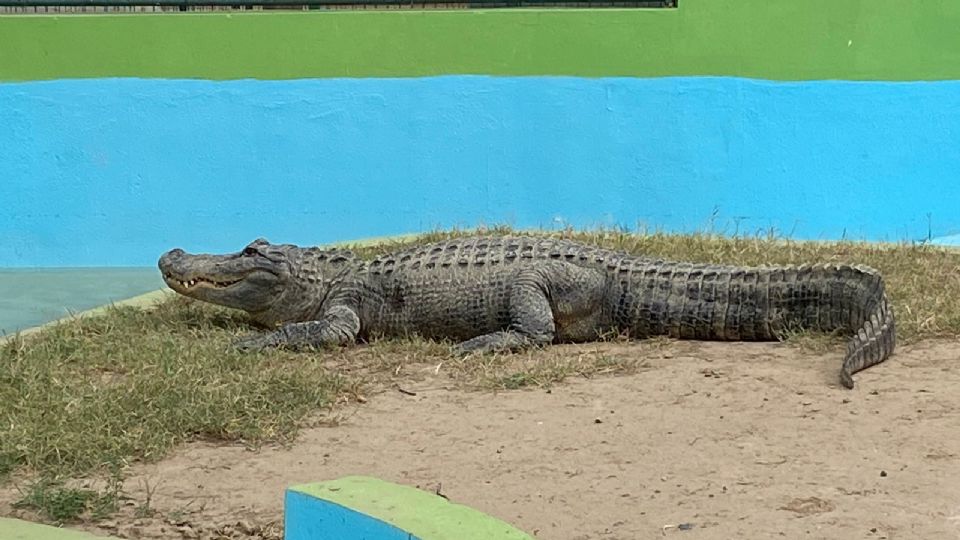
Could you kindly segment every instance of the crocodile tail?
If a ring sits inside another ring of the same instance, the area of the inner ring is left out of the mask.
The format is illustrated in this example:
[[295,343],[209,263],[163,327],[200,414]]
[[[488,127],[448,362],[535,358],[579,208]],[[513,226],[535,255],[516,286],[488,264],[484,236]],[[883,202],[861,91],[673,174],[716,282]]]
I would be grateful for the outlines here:
[[857,268],[872,275],[878,280],[872,298],[867,299],[867,306],[873,306],[861,324],[848,344],[840,375],[840,383],[849,390],[855,386],[852,374],[882,362],[891,355],[895,347],[895,316],[884,291],[882,279],[878,274],[870,269]]

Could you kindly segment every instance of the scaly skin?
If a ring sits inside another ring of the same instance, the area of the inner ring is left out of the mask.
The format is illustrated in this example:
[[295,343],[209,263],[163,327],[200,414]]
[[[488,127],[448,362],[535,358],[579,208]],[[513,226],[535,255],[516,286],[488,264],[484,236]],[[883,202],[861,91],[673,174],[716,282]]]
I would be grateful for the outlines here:
[[457,340],[457,353],[516,350],[549,343],[594,341],[611,331],[636,338],[664,335],[684,339],[723,340],[778,340],[787,330],[842,331],[851,335],[839,377],[843,387],[854,387],[853,374],[887,359],[895,348],[895,323],[880,274],[860,265],[821,265],[742,267],[690,263],[640,257],[564,240],[519,236],[475,236],[413,247],[366,261],[345,250],[276,245],[259,238],[239,253],[224,255],[189,255],[177,249],[163,255],[158,264],[169,287],[189,297],[247,311],[255,321],[276,329],[241,339],[236,345],[245,351],[274,347],[319,347],[347,344],[377,336],[419,335],[428,338]]

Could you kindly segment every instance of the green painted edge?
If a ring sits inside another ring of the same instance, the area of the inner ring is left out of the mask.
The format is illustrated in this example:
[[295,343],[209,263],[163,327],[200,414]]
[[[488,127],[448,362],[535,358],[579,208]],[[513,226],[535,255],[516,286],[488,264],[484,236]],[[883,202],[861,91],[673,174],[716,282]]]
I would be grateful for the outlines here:
[[349,476],[330,481],[292,486],[287,490],[300,493],[357,511],[394,526],[423,540],[533,540],[531,536],[502,521],[470,507],[450,502],[442,497],[412,487],[391,483],[377,478],[362,476]]
[[776,80],[960,80],[960,3],[956,0],[925,0],[921,3],[891,0],[682,0],[678,9],[551,9],[351,11],[88,15],[0,15],[0,81],[114,77],[233,79],[252,78],[274,80],[298,78],[362,77],[416,77],[462,74],[516,76],[528,75],[601,77],[732,76]]
[[4,540],[99,540],[116,538],[95,535],[81,531],[61,528],[17,519],[0,517],[0,537]]

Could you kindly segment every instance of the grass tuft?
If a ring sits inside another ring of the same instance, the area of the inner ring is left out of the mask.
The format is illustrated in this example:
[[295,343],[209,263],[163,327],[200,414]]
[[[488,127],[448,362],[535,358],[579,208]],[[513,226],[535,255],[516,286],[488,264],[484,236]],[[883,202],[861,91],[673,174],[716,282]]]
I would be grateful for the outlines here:
[[30,483],[22,493],[22,498],[12,504],[14,508],[32,510],[47,520],[59,525],[73,521],[77,521],[86,514],[93,520],[105,518],[118,510],[121,484],[116,478],[101,490],[69,486],[62,480],[43,478]]

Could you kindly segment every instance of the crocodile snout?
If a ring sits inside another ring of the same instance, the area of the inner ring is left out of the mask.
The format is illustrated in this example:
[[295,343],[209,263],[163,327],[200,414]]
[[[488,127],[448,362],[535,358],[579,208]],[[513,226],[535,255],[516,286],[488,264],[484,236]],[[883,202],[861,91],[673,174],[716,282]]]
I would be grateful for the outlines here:
[[186,252],[180,248],[176,248],[166,252],[159,258],[158,265],[161,270],[168,270],[172,264],[182,259]]

